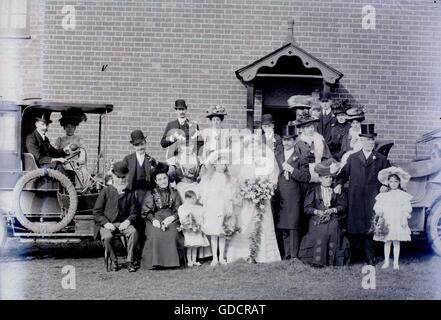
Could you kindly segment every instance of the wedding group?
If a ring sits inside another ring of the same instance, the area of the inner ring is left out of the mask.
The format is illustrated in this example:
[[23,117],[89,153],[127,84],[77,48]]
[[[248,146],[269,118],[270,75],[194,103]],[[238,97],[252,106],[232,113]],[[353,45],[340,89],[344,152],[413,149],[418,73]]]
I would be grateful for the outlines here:
[[[341,266],[362,261],[373,266],[376,262],[374,241],[384,242],[384,268],[388,268],[390,252],[393,244],[394,270],[399,268],[400,241],[410,241],[410,231],[407,221],[412,210],[410,203],[411,196],[404,190],[411,176],[400,168],[391,167],[385,156],[375,150],[376,133],[374,124],[365,124],[365,109],[344,101],[334,101],[324,94],[316,99],[306,96],[293,96],[287,101],[295,116],[281,129],[281,136],[275,133],[272,114],[262,114],[261,129],[236,136],[223,127],[228,112],[220,105],[208,108],[206,116],[210,121],[211,127],[200,129],[198,123],[187,118],[188,107],[185,100],[176,100],[174,106],[177,118],[166,125],[160,144],[166,151],[166,161],[158,161],[148,154],[145,134],[140,130],[132,130],[129,141],[134,151],[120,161],[113,163],[106,186],[100,193],[93,209],[95,221],[95,238],[101,240],[111,262],[111,269],[117,272],[120,268],[113,241],[116,235],[123,235],[127,241],[126,269],[130,272],[145,269],[196,267],[209,260],[211,266],[243,260],[252,263],[269,263],[283,260],[296,259],[316,267]],[[64,157],[73,141],[82,144],[74,130],[84,118],[81,114],[64,114],[60,120],[66,131],[66,137],[58,139],[54,148],[45,136],[50,120],[43,115],[36,118],[36,131],[26,139],[26,147],[34,156],[39,166],[47,166],[62,171]]]

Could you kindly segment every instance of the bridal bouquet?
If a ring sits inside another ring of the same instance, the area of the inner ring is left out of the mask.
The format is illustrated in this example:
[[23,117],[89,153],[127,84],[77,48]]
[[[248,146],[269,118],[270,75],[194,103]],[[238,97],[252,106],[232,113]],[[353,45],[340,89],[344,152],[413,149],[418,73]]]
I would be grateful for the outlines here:
[[256,214],[254,218],[254,229],[250,235],[250,254],[248,261],[252,263],[255,263],[260,244],[262,226],[262,222],[266,206],[274,194],[275,185],[268,179],[258,178],[251,179],[247,179],[241,187],[240,192],[241,196],[246,200],[250,201],[256,209]]

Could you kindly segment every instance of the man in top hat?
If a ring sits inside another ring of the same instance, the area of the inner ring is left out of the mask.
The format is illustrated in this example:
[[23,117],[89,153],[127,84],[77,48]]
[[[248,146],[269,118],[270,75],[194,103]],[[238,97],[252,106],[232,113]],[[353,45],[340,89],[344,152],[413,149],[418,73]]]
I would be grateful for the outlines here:
[[112,243],[113,235],[117,232],[121,233],[127,237],[127,268],[130,273],[136,271],[135,263],[135,250],[138,240],[139,234],[134,225],[140,218],[140,208],[137,201],[135,193],[130,191],[127,187],[127,177],[129,170],[124,162],[115,162],[111,171],[112,177],[112,184],[101,191],[96,201],[93,211],[95,222],[95,226],[94,235],[95,239],[101,238],[106,251],[107,251],[112,262],[112,267],[113,271],[117,271],[119,267]]
[[284,126],[282,136],[282,146],[281,150],[276,152],[275,156],[280,170],[277,187],[274,198],[274,211],[276,216],[275,221],[276,227],[283,240],[283,245],[284,259],[297,258],[300,244],[301,218],[303,210],[303,201],[301,188],[301,184],[309,183],[310,177],[308,162],[303,158],[296,157],[294,150],[295,141],[297,134],[295,126]]
[[179,99],[175,101],[175,107],[177,119],[168,123],[165,129],[160,143],[163,148],[172,148],[168,153],[167,158],[177,155],[178,151],[176,141],[185,141],[187,145],[190,144],[196,144],[198,152],[203,143],[202,139],[199,138],[199,128],[198,124],[194,122],[189,120],[186,115],[187,110],[187,106],[185,100]]
[[319,122],[317,127],[317,131],[324,137],[327,144],[329,144],[331,137],[331,130],[332,126],[335,122],[335,117],[332,111],[331,106],[332,102],[327,94],[322,93],[320,99],[321,112],[319,118]]
[[351,125],[347,120],[346,111],[348,108],[347,104],[347,100],[333,105],[333,114],[335,115],[336,121],[332,124],[330,138],[328,145],[332,155],[336,160],[340,160],[340,154],[343,137],[347,135],[351,126]]
[[338,176],[336,190],[340,191],[345,182],[349,180],[348,191],[348,196],[349,208],[347,218],[347,229],[352,241],[351,246],[356,256],[357,251],[364,249],[365,257],[367,264],[371,265],[375,264],[374,256],[373,239],[372,235],[369,231],[371,227],[372,219],[374,213],[373,209],[376,195],[380,192],[381,183],[378,180],[378,173],[389,166],[386,157],[374,150],[376,136],[374,124],[362,124],[360,136],[363,149],[350,155]]
[[263,114],[262,116],[261,127],[263,132],[262,133],[262,142],[267,145],[270,149],[276,152],[282,151],[283,146],[282,145],[282,139],[279,135],[274,132],[274,122],[271,114]]
[[65,174],[67,174],[62,164],[66,162],[65,157],[70,154],[70,146],[68,145],[63,149],[57,149],[52,146],[46,135],[48,131],[49,125],[52,121],[50,119],[50,112],[43,112],[35,118],[35,125],[36,129],[26,137],[26,150],[33,155],[38,167],[45,167],[57,170]]

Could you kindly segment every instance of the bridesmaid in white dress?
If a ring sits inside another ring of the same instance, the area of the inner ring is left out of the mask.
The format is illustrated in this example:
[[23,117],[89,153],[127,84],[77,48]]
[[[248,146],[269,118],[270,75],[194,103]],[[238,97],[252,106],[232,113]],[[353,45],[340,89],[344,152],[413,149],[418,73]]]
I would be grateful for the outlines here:
[[[258,177],[267,178],[276,185],[279,171],[273,152],[259,141],[260,137],[253,135],[244,140],[244,159],[242,159],[242,164],[236,167],[236,173],[237,181],[236,188],[238,193],[241,185],[248,179],[252,179]],[[257,211],[254,205],[247,200],[242,200],[238,204],[235,209],[240,226],[240,232],[234,234],[228,244],[227,251],[227,262],[230,263],[242,259],[254,263],[250,257],[251,235],[256,228],[255,219]],[[260,236],[260,242],[255,259],[255,262],[262,263],[276,262],[281,260],[275,233],[272,209],[268,200],[265,208]]]

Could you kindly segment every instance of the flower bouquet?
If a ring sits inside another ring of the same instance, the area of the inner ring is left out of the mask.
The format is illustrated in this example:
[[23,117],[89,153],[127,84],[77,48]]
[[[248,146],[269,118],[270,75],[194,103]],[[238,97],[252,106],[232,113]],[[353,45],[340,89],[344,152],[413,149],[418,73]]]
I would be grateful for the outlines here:
[[374,215],[372,221],[371,227],[369,231],[369,233],[373,233],[374,236],[380,240],[385,238],[387,235],[389,231],[388,226],[385,221],[384,217],[378,215]]
[[266,206],[274,194],[275,185],[268,179],[260,178],[254,178],[252,179],[248,179],[241,185],[240,193],[244,200],[251,202],[256,209],[256,214],[254,220],[254,229],[250,235],[250,257],[246,260],[252,263],[256,263],[256,259],[260,243],[263,217]]

